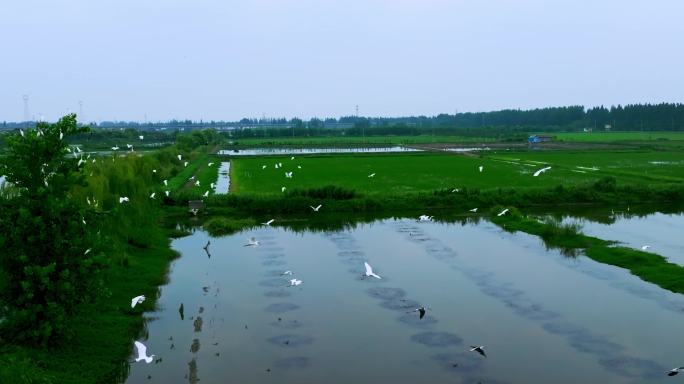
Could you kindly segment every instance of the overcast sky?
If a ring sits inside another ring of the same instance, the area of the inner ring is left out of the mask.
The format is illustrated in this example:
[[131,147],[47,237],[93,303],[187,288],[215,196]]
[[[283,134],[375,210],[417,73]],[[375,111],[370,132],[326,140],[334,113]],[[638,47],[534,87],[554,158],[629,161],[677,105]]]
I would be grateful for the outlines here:
[[158,120],[174,118],[200,120],[238,119],[244,117],[334,117],[353,114],[358,103],[361,116],[396,116],[566,105],[606,105],[645,102],[684,102],[684,0],[190,0],[9,0],[0,2],[0,120],[23,120],[23,94],[29,95],[30,115],[51,120],[69,111],[78,112],[82,100],[85,120]]

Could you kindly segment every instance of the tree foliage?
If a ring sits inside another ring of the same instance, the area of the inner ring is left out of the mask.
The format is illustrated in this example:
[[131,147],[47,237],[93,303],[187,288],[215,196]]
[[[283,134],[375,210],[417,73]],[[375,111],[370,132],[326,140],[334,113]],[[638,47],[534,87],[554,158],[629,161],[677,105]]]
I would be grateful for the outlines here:
[[84,176],[79,169],[84,161],[68,153],[66,137],[87,131],[87,127],[78,127],[75,115],[67,115],[54,124],[40,123],[33,129],[8,137],[6,156],[0,159],[0,171],[14,187],[17,193],[0,200],[0,250],[0,319],[0,334],[4,339],[35,344],[46,344],[65,334],[68,328],[68,317],[75,312],[79,304],[93,297],[97,290],[97,272],[100,268],[96,243],[97,215],[82,201],[77,201],[72,195],[73,188],[87,185]]

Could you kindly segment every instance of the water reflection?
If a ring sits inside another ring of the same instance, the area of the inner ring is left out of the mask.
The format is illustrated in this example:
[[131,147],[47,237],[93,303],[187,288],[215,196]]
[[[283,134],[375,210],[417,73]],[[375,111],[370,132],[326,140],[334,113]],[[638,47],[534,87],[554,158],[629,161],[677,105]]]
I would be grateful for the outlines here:
[[229,193],[230,185],[230,161],[221,162],[218,172],[218,179],[213,193],[221,194],[225,194]]
[[[163,287],[154,321],[148,324],[148,349],[164,359],[158,364],[133,364],[127,383],[144,383],[150,374],[155,382],[199,381],[198,366],[202,368],[202,382],[221,382],[232,376],[242,383],[365,382],[411,383],[424,381],[426,376],[437,382],[562,383],[593,382],[611,383],[662,382],[666,366],[672,365],[684,338],[680,312],[663,307],[665,298],[674,307],[684,308],[684,299],[638,280],[619,268],[602,265],[580,256],[569,260],[556,250],[547,250],[537,237],[508,232],[474,217],[458,217],[458,221],[418,223],[415,219],[392,219],[356,223],[340,218],[318,230],[307,230],[302,221],[292,220],[293,228],[257,228],[230,236],[211,239],[213,257],[207,259],[200,251],[209,237],[203,230],[174,241],[173,246],[183,255],[172,264],[169,284]],[[382,279],[361,279],[364,260],[370,263]],[[488,358],[468,351],[470,345],[486,345]],[[304,283],[297,287],[287,287],[287,270]],[[243,247],[246,238],[255,237],[262,243],[259,247]],[[430,309],[422,320],[413,309],[423,305]],[[183,320],[184,308],[193,314],[193,327]]]

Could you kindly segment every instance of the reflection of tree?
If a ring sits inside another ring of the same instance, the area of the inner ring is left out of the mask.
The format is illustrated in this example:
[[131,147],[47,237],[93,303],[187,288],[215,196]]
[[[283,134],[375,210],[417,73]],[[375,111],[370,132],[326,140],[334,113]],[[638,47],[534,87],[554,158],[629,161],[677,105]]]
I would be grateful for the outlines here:
[[196,360],[193,358],[188,364],[189,371],[188,378],[189,383],[193,384],[197,384],[200,380],[198,376],[198,372]]
[[193,353],[197,353],[199,350],[201,346],[199,341],[198,339],[194,339],[191,346],[191,352]]
[[183,319],[184,321],[184,306],[182,302],[179,308],[179,313],[182,321]]
[[202,330],[203,320],[201,316],[199,316],[194,320],[193,324],[194,328],[194,332],[201,332]]

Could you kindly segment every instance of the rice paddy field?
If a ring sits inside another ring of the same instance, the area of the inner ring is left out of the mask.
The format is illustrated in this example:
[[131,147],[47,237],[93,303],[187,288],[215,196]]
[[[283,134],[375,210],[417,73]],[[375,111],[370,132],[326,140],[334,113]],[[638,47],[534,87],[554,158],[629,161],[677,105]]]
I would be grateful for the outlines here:
[[[606,176],[612,176],[622,183],[651,183],[684,182],[684,155],[680,152],[601,152],[506,152],[492,153],[482,157],[436,153],[389,155],[357,155],[321,156],[277,157],[251,157],[232,159],[231,178],[231,193],[270,194],[282,193],[282,189],[307,188],[335,185],[353,189],[363,193],[376,194],[430,191],[446,188],[460,188],[543,187],[591,182]],[[546,166],[552,166],[550,170],[534,178],[532,173]],[[292,172],[292,178],[285,177],[286,172]],[[277,169],[276,164],[283,164]]]
[[642,132],[592,132],[591,133],[579,132],[548,133],[548,135],[554,136],[556,140],[571,142],[607,142],[630,141],[684,141],[684,132],[672,131],[658,131]]
[[360,145],[373,144],[414,144],[437,143],[455,143],[492,142],[498,140],[494,137],[461,136],[427,135],[385,135],[383,136],[367,136],[363,137],[357,136],[297,137],[257,138],[241,138],[235,140],[236,144],[243,146],[286,145],[343,145],[356,144]]

